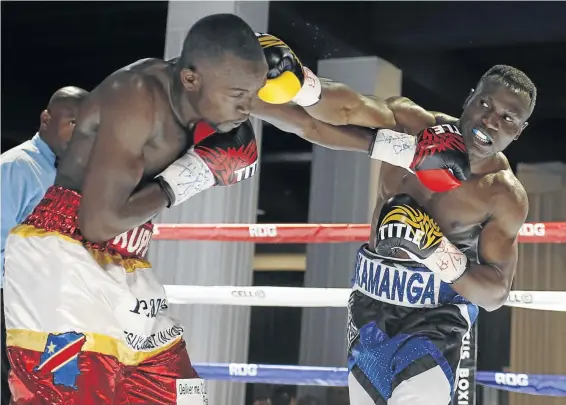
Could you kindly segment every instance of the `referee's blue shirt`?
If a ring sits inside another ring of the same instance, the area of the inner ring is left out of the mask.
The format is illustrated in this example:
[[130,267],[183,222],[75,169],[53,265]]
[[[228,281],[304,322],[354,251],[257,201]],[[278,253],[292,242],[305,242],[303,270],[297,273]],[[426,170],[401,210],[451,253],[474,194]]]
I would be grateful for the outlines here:
[[4,264],[4,252],[6,240],[11,229],[22,222],[33,210],[42,198],[49,187],[53,185],[56,173],[55,162],[56,158],[54,153],[40,137],[37,132],[33,138],[11,149],[0,155],[0,172],[1,178],[0,189],[0,223],[1,227],[0,254],[0,286],[3,286]]

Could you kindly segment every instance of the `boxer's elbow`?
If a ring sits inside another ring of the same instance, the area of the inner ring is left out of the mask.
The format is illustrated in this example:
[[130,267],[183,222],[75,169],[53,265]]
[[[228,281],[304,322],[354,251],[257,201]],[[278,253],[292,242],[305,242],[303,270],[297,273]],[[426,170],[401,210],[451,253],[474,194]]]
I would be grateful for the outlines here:
[[492,312],[504,306],[506,302],[510,292],[510,283],[508,282],[502,278],[496,281],[491,284],[490,288],[486,289],[489,291],[489,295],[485,297],[484,302],[480,306],[488,312]]
[[463,277],[454,284],[454,289],[461,295],[488,312],[492,312],[502,307],[506,303],[510,290],[512,282],[512,278],[507,275],[505,271],[501,271],[498,267],[490,265],[483,265],[473,264],[468,274]]
[[501,308],[505,303],[507,299],[508,295],[508,293],[504,294],[498,294],[494,295],[488,299],[484,300],[486,301],[483,305],[479,305],[488,312],[492,312]]
[[511,290],[510,283],[505,283],[505,284],[501,286],[498,290],[496,294],[492,311],[493,311],[500,308],[505,305],[508,299]]
[[116,236],[115,230],[112,224],[116,223],[116,218],[109,214],[106,214],[100,210],[92,213],[84,209],[79,212],[79,218],[78,216],[80,230],[83,237],[88,241],[94,243],[104,243]]

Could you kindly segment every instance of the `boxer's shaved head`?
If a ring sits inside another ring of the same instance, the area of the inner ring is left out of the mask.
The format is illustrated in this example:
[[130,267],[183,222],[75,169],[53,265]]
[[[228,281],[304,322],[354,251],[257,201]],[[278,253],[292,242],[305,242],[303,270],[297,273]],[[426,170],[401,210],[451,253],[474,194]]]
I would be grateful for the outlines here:
[[531,109],[531,112],[534,108],[536,103],[537,93],[536,87],[529,77],[522,71],[514,67],[506,65],[495,65],[486,72],[479,81],[478,86],[487,79],[492,79],[498,81],[514,90],[525,93],[529,97]]
[[51,97],[45,110],[43,110],[40,116],[40,127],[39,132],[41,137],[49,146],[58,158],[63,154],[71,138],[75,124],[75,120],[78,114],[80,104],[89,94],[89,92],[81,88],[74,86],[67,86],[57,90]]
[[252,100],[256,98],[258,90],[265,84],[268,69],[263,50],[253,30],[240,17],[230,14],[215,14],[199,20],[187,34],[181,55],[176,64],[176,70],[179,75],[181,85],[185,88],[188,101],[195,112],[219,132],[228,132],[249,118]]
[[81,88],[73,86],[66,86],[56,91],[51,97],[48,103],[48,109],[53,107],[56,104],[64,102],[76,103],[80,103],[89,93],[85,90]]
[[232,14],[215,14],[203,18],[193,25],[189,31],[184,41],[180,61],[179,61],[182,68],[194,68],[202,61],[216,61],[221,59],[228,54],[232,54],[242,59],[249,61],[261,61],[264,57],[263,50],[256,37],[254,32],[244,20],[237,16]]

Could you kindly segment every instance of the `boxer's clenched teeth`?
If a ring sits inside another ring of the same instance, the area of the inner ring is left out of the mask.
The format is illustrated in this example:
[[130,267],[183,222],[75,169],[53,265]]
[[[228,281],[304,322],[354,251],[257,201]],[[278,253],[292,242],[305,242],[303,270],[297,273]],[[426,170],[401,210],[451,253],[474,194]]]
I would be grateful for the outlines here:
[[491,137],[487,134],[475,128],[474,127],[473,132],[477,140],[486,145],[492,145],[493,143],[493,141]]

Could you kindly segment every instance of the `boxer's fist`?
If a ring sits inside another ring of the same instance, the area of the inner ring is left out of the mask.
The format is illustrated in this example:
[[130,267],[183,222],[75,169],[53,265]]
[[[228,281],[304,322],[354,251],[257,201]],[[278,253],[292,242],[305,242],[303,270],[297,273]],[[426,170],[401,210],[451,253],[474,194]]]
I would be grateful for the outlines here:
[[258,155],[256,140],[254,131],[251,123],[248,119],[238,127],[227,133],[217,133],[206,138],[195,145],[194,150],[197,155],[201,157],[213,174],[216,186],[228,186],[244,180],[254,175],[257,169]]
[[320,99],[321,87],[320,82],[314,73],[307,68],[302,66],[301,62],[290,48],[283,42],[279,39],[269,34],[255,33],[264,50],[264,52],[269,68],[267,80],[265,86],[259,90],[258,97],[265,102],[273,104],[283,104],[292,101],[302,106],[309,106],[315,104]]
[[376,254],[388,257],[392,257],[397,249],[412,253],[415,256],[420,260],[425,259],[430,256],[439,245],[443,237],[443,235],[438,225],[412,197],[406,194],[399,194],[387,200],[382,208],[379,220],[377,226],[377,235]]
[[156,177],[168,197],[170,202],[169,206],[177,205],[205,190],[214,186],[228,186],[244,180],[254,175],[257,169],[257,162],[258,156],[255,135],[251,124],[248,120],[240,126],[227,133],[216,133],[205,138],[199,142],[185,154],[174,162]]
[[421,182],[428,188],[436,192],[443,192],[458,187],[461,183],[469,178],[471,173],[469,158],[463,137],[456,126],[448,124],[428,128],[423,131],[417,136],[416,148],[414,158],[410,165],[410,169],[413,170]]
[[460,278],[469,267],[467,257],[448,241],[444,236],[435,220],[428,215],[424,208],[417,203],[412,197],[406,194],[398,194],[387,201],[383,206],[377,226],[376,253],[382,257],[393,258],[398,251],[404,251],[412,260],[424,265],[439,276],[442,281],[451,283]]
[[453,125],[446,124],[431,127],[424,130],[415,137],[407,134],[385,129],[381,129],[377,131],[370,149],[370,157],[412,170],[426,187],[435,192],[445,192],[459,186],[461,182],[468,179],[471,173],[469,159],[464,140],[457,127]]

